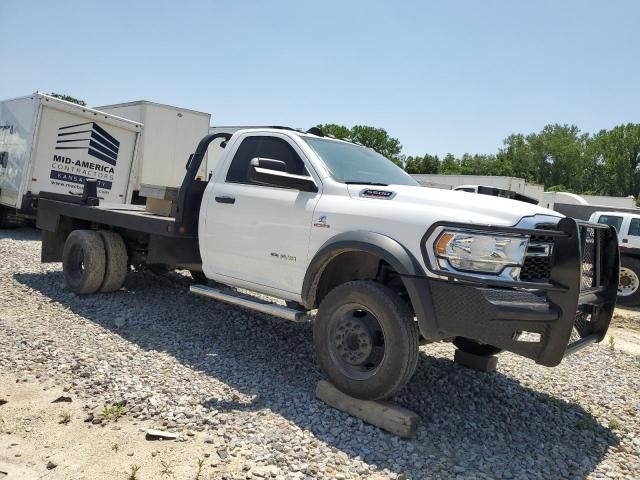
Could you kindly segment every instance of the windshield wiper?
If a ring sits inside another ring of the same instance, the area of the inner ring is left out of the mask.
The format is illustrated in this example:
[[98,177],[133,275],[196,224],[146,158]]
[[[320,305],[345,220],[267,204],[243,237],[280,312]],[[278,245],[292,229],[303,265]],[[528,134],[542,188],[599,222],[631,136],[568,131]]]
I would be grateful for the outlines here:
[[378,182],[360,181],[345,181],[344,183],[349,185],[352,184],[370,185],[375,186],[389,186],[389,184],[385,183]]

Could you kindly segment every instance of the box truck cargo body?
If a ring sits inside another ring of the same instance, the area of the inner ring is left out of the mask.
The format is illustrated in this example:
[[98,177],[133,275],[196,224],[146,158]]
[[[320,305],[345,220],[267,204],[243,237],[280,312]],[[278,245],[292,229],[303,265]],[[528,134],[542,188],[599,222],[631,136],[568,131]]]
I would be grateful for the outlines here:
[[130,200],[132,188],[129,178],[136,159],[136,149],[142,126],[137,123],[38,93],[32,95],[0,102],[0,208],[6,217],[7,212],[29,215],[34,213],[34,201],[40,191],[81,195],[85,179],[96,179],[99,196],[109,203],[124,203]]
[[[210,114],[148,101],[139,101],[94,107],[98,110],[144,124],[144,131],[141,138],[137,164],[132,180],[134,191],[138,194],[143,184],[170,187],[179,187],[184,177],[187,160],[200,139],[209,132]],[[206,178],[207,166],[206,157],[198,174],[202,179]]]

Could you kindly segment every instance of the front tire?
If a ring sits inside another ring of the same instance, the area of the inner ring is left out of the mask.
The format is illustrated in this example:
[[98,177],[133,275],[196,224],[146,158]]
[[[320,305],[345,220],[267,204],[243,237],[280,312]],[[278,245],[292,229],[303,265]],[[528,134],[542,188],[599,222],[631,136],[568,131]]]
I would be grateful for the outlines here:
[[640,261],[634,257],[622,256],[621,259],[619,284],[618,289],[617,303],[624,306],[635,306],[640,304]]
[[78,294],[95,293],[102,285],[105,273],[106,257],[104,244],[101,237],[97,232],[89,230],[74,230],[68,236],[63,249],[63,270],[66,288]]
[[418,358],[419,336],[417,326],[407,305],[396,292],[385,286],[371,281],[354,281],[340,285],[329,292],[320,304],[314,326],[314,345],[321,370],[338,389],[355,398],[375,400],[390,396],[406,384],[414,373]]

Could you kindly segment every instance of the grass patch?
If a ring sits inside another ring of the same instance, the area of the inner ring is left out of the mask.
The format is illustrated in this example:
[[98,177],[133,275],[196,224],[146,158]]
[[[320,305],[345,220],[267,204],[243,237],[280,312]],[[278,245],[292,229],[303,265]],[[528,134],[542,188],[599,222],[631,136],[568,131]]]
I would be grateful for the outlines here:
[[198,458],[197,460],[198,466],[196,475],[195,479],[198,480],[200,480],[204,463],[204,459],[202,458]]
[[130,471],[129,475],[128,480],[137,480],[137,474],[141,467],[141,466],[134,464],[130,466]]
[[608,424],[608,428],[611,430],[619,430],[623,429],[623,426],[617,419],[613,418],[609,420]]
[[101,413],[102,418],[105,420],[112,420],[117,422],[119,418],[125,415],[126,411],[124,405],[115,405],[109,406],[105,405]]
[[66,425],[70,423],[72,418],[72,416],[70,412],[66,411],[62,413],[61,412],[60,417],[59,424]]
[[172,465],[169,461],[163,460],[160,461],[162,468],[162,469],[160,473],[164,476],[167,475],[172,475],[173,473],[172,469]]

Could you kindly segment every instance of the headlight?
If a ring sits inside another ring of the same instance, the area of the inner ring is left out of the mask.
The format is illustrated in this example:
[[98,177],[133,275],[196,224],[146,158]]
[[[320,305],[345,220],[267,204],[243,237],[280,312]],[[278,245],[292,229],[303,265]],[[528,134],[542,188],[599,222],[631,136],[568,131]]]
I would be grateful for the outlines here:
[[521,236],[496,235],[477,232],[469,232],[462,230],[448,230],[444,229],[439,235],[433,245],[435,255],[441,269],[448,270],[446,263],[456,270],[485,273],[498,274],[506,267],[520,267],[523,263],[529,237]]

